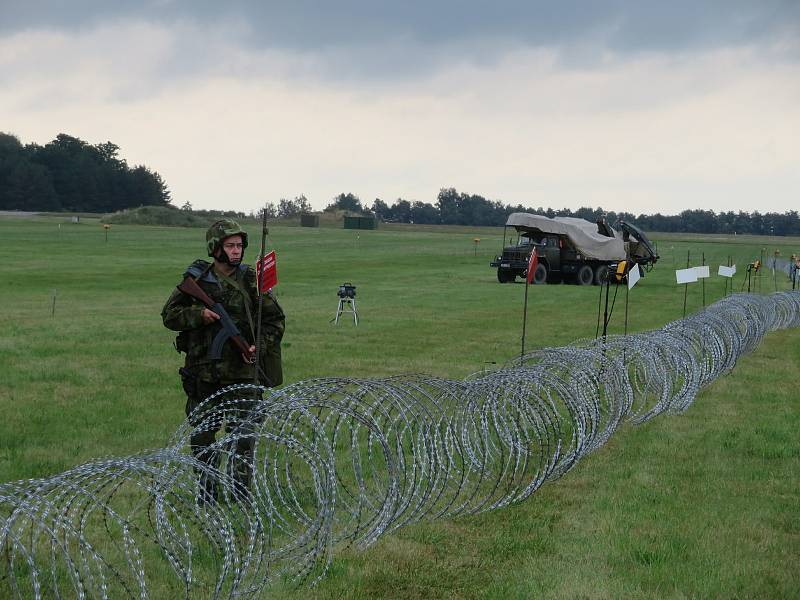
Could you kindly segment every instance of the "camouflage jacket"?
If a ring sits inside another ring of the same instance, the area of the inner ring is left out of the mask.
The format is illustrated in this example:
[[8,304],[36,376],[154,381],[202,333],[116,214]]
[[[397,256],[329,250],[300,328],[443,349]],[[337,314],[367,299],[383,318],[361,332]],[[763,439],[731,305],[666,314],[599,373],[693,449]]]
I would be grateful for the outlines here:
[[[224,343],[221,359],[211,359],[210,354],[212,342],[222,326],[218,323],[204,324],[202,317],[203,304],[175,288],[161,311],[163,323],[169,329],[180,332],[176,340],[177,351],[186,353],[185,369],[203,381],[224,384],[232,382],[253,380],[253,366],[244,362],[240,353],[230,341]],[[209,261],[197,260],[189,266],[184,274],[195,278],[199,286],[216,302],[222,304],[246,341],[253,345],[257,329],[258,299],[255,269],[247,265],[240,265],[228,278],[217,275]],[[261,344],[259,348],[260,365],[268,381],[262,380],[262,384],[274,386],[282,382],[281,356],[280,345],[285,326],[285,315],[272,294],[264,294],[261,323]]]

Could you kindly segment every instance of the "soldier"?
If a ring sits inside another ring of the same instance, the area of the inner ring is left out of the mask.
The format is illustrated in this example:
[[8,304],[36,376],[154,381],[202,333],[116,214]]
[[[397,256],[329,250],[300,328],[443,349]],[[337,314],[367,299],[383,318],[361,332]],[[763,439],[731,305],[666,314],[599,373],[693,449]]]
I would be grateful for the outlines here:
[[[250,346],[248,354],[244,353],[228,340],[222,347],[221,357],[216,359],[211,356],[212,343],[221,329],[219,315],[179,289],[174,290],[161,312],[164,326],[179,333],[175,345],[177,350],[186,354],[185,365],[179,371],[187,398],[186,413],[196,428],[190,439],[191,451],[200,461],[215,469],[219,467],[219,455],[210,448],[225,416],[226,432],[234,431],[253,404],[224,393],[197,410],[204,400],[222,388],[237,383],[254,383],[255,367],[250,358],[255,352],[259,298],[255,269],[242,263],[244,252],[248,245],[247,233],[233,220],[223,219],[212,224],[206,234],[208,254],[214,261],[196,260],[187,268],[183,278],[191,277],[214,302],[222,305]],[[284,315],[276,300],[269,293],[262,295],[261,324],[261,344],[259,350],[258,380],[261,385],[272,387],[282,384],[280,343],[284,332]],[[242,492],[248,490],[252,472],[253,438],[241,433],[226,466]],[[199,472],[199,502],[214,502],[217,498],[217,480],[202,468]],[[216,410],[211,418],[205,418],[209,411],[224,404],[224,411]]]

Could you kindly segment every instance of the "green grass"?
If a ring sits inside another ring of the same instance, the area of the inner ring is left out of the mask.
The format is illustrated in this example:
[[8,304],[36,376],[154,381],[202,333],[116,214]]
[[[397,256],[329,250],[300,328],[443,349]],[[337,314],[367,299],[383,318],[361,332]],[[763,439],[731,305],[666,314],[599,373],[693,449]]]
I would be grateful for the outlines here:
[[[328,576],[314,589],[272,588],[265,597],[318,598],[618,598],[797,598],[797,558],[800,554],[800,443],[797,393],[800,330],[773,333],[731,373],[704,391],[684,416],[663,416],[641,427],[626,426],[604,447],[521,505],[476,516],[412,525],[386,537],[365,552],[348,550],[338,553]],[[203,230],[116,225],[106,235],[98,221],[87,218],[75,225],[56,218],[0,219],[3,314],[0,347],[0,481],[47,476],[92,459],[162,446],[182,419],[184,402],[176,372],[181,360],[170,345],[174,336],[161,325],[159,311],[186,265],[203,254]],[[387,226],[374,232],[275,226],[269,239],[278,253],[278,297],[288,317],[284,353],[286,383],[321,376],[377,377],[417,371],[456,379],[513,359],[519,352],[524,285],[500,285],[488,264],[502,244],[502,229]],[[673,269],[686,267],[687,250],[698,265],[703,252],[713,271],[730,256],[740,269],[733,287],[741,290],[746,263],[779,249],[783,257],[800,251],[798,238],[700,238],[656,235],[662,260],[629,295],[628,331],[656,328],[683,315],[684,288],[675,285]],[[527,349],[560,345],[595,335],[599,289],[566,285],[530,287]],[[346,280],[357,284],[360,324],[333,325],[337,286]],[[790,287],[764,270],[752,286],[763,293]],[[611,332],[623,332],[625,288],[618,289]],[[723,295],[723,280],[714,276],[704,284],[707,305]],[[702,309],[702,284],[688,287],[687,312]],[[254,256],[259,233],[253,226],[249,258]],[[163,590],[171,586],[164,568]]]

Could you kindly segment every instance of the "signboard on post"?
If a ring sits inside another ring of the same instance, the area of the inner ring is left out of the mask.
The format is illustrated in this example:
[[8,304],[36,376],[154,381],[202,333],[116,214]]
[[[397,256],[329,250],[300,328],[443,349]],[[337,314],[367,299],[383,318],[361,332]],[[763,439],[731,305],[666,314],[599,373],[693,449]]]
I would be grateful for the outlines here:
[[256,270],[259,283],[259,288],[261,292],[267,292],[273,288],[278,283],[277,276],[275,251],[271,251],[263,256],[263,260],[257,261]]
[[721,276],[731,278],[735,275],[736,271],[736,265],[730,266],[726,266],[720,265],[718,269],[718,275]]
[[676,278],[678,284],[686,284],[698,281],[696,268],[688,268],[684,269],[676,270]]
[[529,262],[527,271],[527,275],[526,284],[529,285],[532,283],[533,279],[538,263],[538,253],[536,248],[534,247],[529,257]]
[[641,277],[638,263],[634,265],[630,270],[628,274],[628,289],[632,289],[634,287]]

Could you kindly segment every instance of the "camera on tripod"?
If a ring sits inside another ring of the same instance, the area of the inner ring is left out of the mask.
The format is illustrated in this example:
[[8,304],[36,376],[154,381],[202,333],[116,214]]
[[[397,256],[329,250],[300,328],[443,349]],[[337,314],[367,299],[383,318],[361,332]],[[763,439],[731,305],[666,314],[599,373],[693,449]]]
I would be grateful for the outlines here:
[[339,286],[337,294],[339,298],[343,299],[347,298],[350,299],[354,299],[356,295],[356,286],[351,283],[347,282]]
[[356,294],[356,286],[349,282],[345,282],[339,286],[337,291],[338,301],[337,311],[334,319],[332,320],[338,325],[340,316],[343,312],[352,313],[355,326],[358,325],[358,317],[355,298]]

